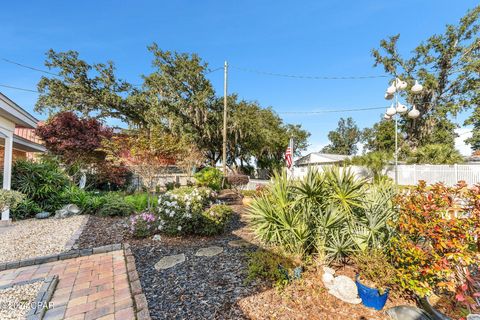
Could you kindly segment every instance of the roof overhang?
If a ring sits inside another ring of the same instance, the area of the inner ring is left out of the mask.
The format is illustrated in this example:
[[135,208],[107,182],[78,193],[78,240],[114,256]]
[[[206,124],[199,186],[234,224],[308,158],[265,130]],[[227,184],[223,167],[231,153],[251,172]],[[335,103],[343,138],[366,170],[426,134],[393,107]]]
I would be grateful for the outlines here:
[[0,92],[0,116],[5,118],[9,120],[17,125],[28,128],[36,128],[38,120],[29,113],[15,103],[6,96]]
[[46,150],[45,146],[36,143],[16,135],[14,135],[13,138],[13,149],[14,149],[26,152],[46,152]]

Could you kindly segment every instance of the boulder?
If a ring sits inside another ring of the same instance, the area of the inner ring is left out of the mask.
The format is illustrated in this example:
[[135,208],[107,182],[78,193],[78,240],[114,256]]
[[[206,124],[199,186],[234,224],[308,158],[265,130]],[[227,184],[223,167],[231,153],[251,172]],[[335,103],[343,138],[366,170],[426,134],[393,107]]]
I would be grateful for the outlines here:
[[50,217],[51,213],[49,212],[43,211],[41,212],[36,214],[35,217],[37,219],[45,219],[49,217]]
[[81,210],[77,205],[73,204],[70,204],[66,205],[60,209],[55,211],[55,218],[60,219],[75,215],[80,214],[81,212]]
[[402,305],[400,306],[392,307],[385,311],[387,315],[393,319],[398,320],[431,320],[432,318],[423,310],[412,306]]

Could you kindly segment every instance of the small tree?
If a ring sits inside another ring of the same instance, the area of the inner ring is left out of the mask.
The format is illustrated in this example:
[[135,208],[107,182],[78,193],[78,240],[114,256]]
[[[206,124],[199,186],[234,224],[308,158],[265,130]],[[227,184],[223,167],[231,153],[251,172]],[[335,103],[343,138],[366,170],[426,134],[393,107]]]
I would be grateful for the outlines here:
[[184,141],[176,136],[166,133],[158,127],[148,129],[132,130],[123,134],[115,136],[110,142],[105,142],[106,146],[110,151],[111,155],[125,163],[130,169],[133,172],[140,177],[148,193],[148,209],[151,209],[151,198],[155,192],[161,175],[167,172],[170,167],[174,165],[185,156],[188,150]]
[[108,140],[112,138],[113,134],[113,130],[105,125],[100,121],[94,118],[81,118],[73,112],[68,111],[58,113],[36,129],[36,133],[44,142],[49,153],[59,158],[63,164],[67,167],[67,171],[74,177],[78,177],[78,173],[87,171],[91,177],[95,177],[95,185],[102,181],[107,181],[119,185],[123,185],[125,181],[126,170],[120,166],[116,166],[110,161],[106,160],[106,152],[102,149],[104,140]]

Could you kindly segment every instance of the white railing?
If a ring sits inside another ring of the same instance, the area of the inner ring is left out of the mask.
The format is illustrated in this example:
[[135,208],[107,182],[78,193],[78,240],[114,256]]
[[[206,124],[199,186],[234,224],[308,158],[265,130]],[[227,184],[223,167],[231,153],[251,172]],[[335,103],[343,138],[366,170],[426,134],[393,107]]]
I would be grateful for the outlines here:
[[[480,164],[465,164],[443,165],[402,165],[398,165],[398,181],[399,185],[413,185],[417,184],[419,180],[424,180],[427,184],[431,184],[441,182],[451,186],[462,180],[471,185],[476,184],[480,184]],[[359,176],[366,177],[369,175],[368,169],[358,166],[350,166],[349,169]],[[303,178],[308,172],[308,167],[294,167],[294,178]],[[389,166],[383,172],[393,180],[395,175],[394,166]],[[318,170],[322,170],[323,166],[314,166]]]
[[[471,185],[480,183],[480,165],[472,164],[456,164],[452,165],[398,165],[398,183],[401,185],[415,185],[419,180],[423,180],[430,184],[438,182],[442,182],[448,185],[453,185],[462,180]],[[394,178],[394,168],[388,168],[390,169],[387,174],[389,177]]]

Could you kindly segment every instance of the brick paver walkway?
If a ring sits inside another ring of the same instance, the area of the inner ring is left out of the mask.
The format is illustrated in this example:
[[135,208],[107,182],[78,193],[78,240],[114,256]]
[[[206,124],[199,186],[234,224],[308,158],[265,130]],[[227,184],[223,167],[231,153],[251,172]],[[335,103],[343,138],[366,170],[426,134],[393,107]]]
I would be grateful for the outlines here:
[[98,319],[107,320],[124,320],[135,319],[132,298],[129,285],[123,250],[113,251],[113,252],[98,254],[33,266],[19,268],[0,272],[0,285],[7,285],[22,281],[54,275],[58,275],[59,281],[51,301],[53,308],[47,311],[44,318],[46,320],[67,319],[71,320],[75,319],[88,320]]

